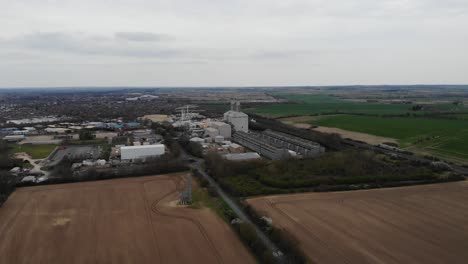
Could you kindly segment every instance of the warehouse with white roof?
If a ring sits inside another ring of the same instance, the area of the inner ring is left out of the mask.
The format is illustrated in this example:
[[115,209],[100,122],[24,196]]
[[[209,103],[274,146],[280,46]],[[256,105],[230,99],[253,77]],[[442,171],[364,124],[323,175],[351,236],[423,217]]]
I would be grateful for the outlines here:
[[125,160],[142,159],[150,157],[157,157],[163,155],[165,152],[165,148],[164,144],[157,144],[153,145],[131,146],[123,146],[120,148],[121,156],[121,160]]

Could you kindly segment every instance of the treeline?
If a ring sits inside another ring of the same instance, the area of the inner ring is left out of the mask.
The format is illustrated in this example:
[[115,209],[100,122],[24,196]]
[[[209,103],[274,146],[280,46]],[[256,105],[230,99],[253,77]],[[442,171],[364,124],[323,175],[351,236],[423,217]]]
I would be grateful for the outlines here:
[[8,197],[15,189],[16,177],[11,174],[9,170],[14,167],[22,164],[18,164],[17,165],[18,161],[10,158],[8,151],[8,145],[4,140],[0,139],[0,206],[6,201]]
[[344,148],[342,142],[342,138],[338,134],[334,134],[322,133],[308,129],[303,129],[294,127],[283,123],[277,120],[273,119],[266,118],[256,115],[251,116],[256,122],[249,122],[249,128],[253,130],[258,130],[262,131],[268,129],[289,134],[298,137],[320,143],[322,145],[329,149],[335,150],[339,150]]
[[202,158],[203,157],[203,153],[201,144],[196,142],[190,142],[188,137],[186,136],[184,136],[179,138],[179,142],[182,147],[190,154],[196,157]]
[[1,207],[8,197],[15,189],[16,179],[13,175],[6,171],[0,171],[0,207]]
[[181,160],[174,159],[168,155],[162,155],[164,156],[153,158],[148,158],[144,163],[136,164],[124,164],[111,168],[102,168],[90,167],[75,173],[70,169],[74,161],[69,159],[64,158],[59,164],[57,164],[51,172],[52,177],[45,181],[38,184],[30,183],[18,183],[17,186],[43,185],[46,184],[71,183],[76,182],[91,181],[142,176],[146,176],[169,173],[179,172],[188,170]]
[[463,180],[462,176],[438,168],[422,166],[407,160],[394,160],[386,156],[369,151],[345,150],[337,152],[329,152],[317,158],[295,159],[272,161],[261,160],[238,162],[226,160],[214,153],[207,154],[205,158],[206,169],[223,188],[232,195],[236,197],[314,191],[332,191],[387,187],[448,181]]
[[9,170],[14,167],[20,165],[18,161],[11,158],[9,154],[9,148],[7,142],[1,139],[0,140],[0,170]]

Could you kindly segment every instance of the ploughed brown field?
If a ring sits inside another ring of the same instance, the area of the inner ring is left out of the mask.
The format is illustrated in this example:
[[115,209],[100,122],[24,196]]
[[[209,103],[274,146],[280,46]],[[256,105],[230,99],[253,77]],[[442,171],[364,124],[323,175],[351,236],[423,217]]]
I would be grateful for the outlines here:
[[247,200],[257,211],[272,217],[274,225],[288,231],[297,239],[306,255],[315,263],[468,263],[468,182],[444,183],[443,184],[332,193],[316,193],[261,197]]
[[0,263],[153,263],[256,263],[252,257],[227,224],[208,209],[194,209],[181,207],[176,205],[179,195],[177,190],[184,187],[185,173],[81,183],[21,188],[14,192],[0,210]]

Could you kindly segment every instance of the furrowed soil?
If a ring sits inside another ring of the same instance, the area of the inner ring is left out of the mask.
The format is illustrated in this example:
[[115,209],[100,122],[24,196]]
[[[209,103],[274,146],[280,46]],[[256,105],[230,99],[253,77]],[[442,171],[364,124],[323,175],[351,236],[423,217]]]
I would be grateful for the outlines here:
[[306,255],[315,263],[466,263],[468,255],[468,182],[463,182],[372,190],[325,193],[314,193],[253,198],[247,201],[261,214],[270,216],[275,226],[285,229],[293,235]]
[[184,189],[186,173],[173,174],[92,182],[21,188],[14,192],[0,210],[0,249],[1,263],[255,263],[255,261],[227,224],[209,209],[193,209],[176,205],[175,201],[179,199],[179,190]]

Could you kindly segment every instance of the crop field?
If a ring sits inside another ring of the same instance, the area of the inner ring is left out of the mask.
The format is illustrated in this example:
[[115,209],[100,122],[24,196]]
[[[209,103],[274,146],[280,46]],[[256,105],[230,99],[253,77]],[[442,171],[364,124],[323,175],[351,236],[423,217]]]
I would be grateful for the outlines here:
[[397,139],[401,146],[406,148],[425,151],[429,153],[434,153],[450,157],[456,157],[462,159],[468,159],[468,120],[437,119],[429,118],[406,118],[402,117],[394,118],[389,118],[347,115],[337,115],[333,116],[325,116],[319,119],[310,121],[311,124],[327,127],[333,127],[351,131],[360,132],[378,136]]
[[180,189],[184,188],[185,173],[173,174],[92,182],[22,188],[14,192],[0,210],[0,254],[2,263],[256,263],[228,225],[208,208],[194,209],[177,205]]
[[274,226],[285,229],[297,239],[304,253],[315,263],[465,263],[468,258],[468,203],[468,182],[463,182],[359,191],[324,193],[315,193],[260,197],[247,200],[261,215],[267,215],[272,218]]
[[[375,103],[346,101],[336,97],[327,95],[293,94],[280,94],[279,96],[292,102],[293,103],[279,104],[272,104],[250,109],[248,111],[262,115],[274,117],[296,115],[296,116],[305,115],[331,113],[348,113],[359,114],[386,115],[404,114],[409,112],[414,113],[421,113],[411,111],[412,105],[404,104]],[[448,104],[437,104],[432,108],[442,111],[457,111],[464,108],[462,107],[458,107]]]
[[34,159],[42,159],[47,157],[54,149],[58,145],[50,144],[39,145],[25,144],[21,145],[15,144],[10,146],[13,148],[10,151],[11,153],[24,152],[28,153]]

